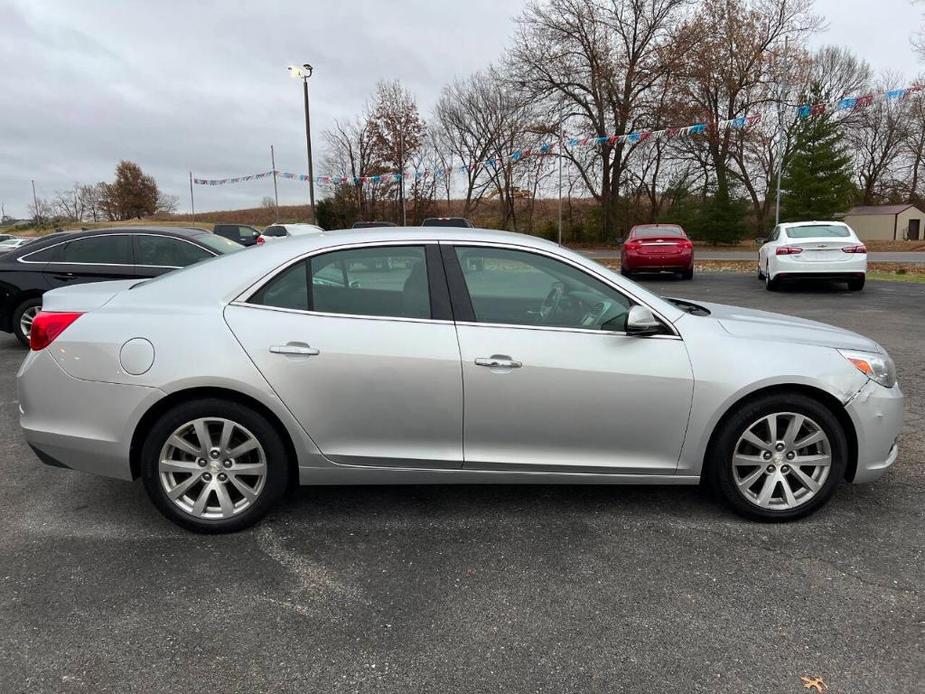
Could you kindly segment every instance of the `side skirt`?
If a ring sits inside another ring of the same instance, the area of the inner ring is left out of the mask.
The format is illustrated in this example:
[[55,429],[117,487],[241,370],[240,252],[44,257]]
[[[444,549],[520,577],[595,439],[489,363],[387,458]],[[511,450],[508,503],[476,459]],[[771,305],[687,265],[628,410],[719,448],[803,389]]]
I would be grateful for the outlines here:
[[502,471],[442,469],[426,470],[422,469],[361,467],[354,466],[348,469],[339,468],[299,468],[299,481],[301,485],[350,485],[455,484],[568,484],[613,485],[697,485],[701,479],[698,475],[572,473],[568,472]]

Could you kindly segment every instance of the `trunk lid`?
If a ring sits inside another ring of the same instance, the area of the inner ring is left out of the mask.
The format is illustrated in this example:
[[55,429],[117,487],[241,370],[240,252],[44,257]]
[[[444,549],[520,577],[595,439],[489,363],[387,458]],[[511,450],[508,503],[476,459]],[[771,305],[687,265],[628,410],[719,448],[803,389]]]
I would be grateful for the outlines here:
[[47,292],[42,297],[42,310],[52,312],[80,312],[85,313],[100,308],[121,292],[129,289],[140,281],[137,279],[88,283],[58,288]]
[[858,245],[858,241],[848,238],[841,238],[821,237],[787,241],[787,246],[802,248],[803,252],[799,255],[799,259],[808,262],[835,261],[852,257],[845,254],[841,249],[845,247]]

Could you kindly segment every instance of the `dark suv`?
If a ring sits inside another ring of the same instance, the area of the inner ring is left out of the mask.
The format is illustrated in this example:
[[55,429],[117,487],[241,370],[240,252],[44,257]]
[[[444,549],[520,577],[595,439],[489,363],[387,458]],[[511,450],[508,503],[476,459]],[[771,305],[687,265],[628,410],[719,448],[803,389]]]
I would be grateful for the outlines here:
[[244,246],[252,246],[258,243],[257,239],[262,234],[259,230],[252,226],[240,224],[226,223],[214,224],[213,233],[224,238],[234,241]]
[[32,322],[40,309],[44,292],[56,288],[80,283],[153,277],[222,254],[243,249],[241,245],[203,230],[174,227],[128,227],[57,233],[36,240],[20,248],[0,255],[0,330],[13,334],[27,346]]

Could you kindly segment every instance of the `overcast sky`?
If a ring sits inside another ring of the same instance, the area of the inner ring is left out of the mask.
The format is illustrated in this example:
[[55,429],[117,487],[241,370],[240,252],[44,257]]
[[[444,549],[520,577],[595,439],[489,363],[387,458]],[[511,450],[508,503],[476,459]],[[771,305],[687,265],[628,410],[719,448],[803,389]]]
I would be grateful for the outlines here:
[[[269,145],[276,145],[277,169],[300,172],[306,170],[300,84],[288,78],[286,65],[310,61],[317,69],[311,80],[313,128],[317,151],[322,145],[321,131],[359,111],[378,80],[397,78],[413,91],[426,117],[444,83],[491,63],[502,53],[524,0],[255,0],[251,2],[179,0],[0,0],[0,199],[11,216],[26,216],[33,178],[40,197],[50,197],[75,183],[110,179],[119,159],[135,160],[168,192],[179,196],[181,210],[189,210],[188,170],[207,178],[236,176],[270,169]],[[817,11],[828,20],[829,30],[813,39],[813,45],[846,44],[880,71],[890,70],[912,77],[925,70],[912,53],[908,37],[920,21],[921,6],[913,7],[908,0],[816,0]],[[256,206],[265,195],[273,195],[270,179],[220,187],[195,187],[197,210]],[[280,180],[280,202],[300,202],[306,197],[303,184]],[[316,155],[316,176],[324,172]]]

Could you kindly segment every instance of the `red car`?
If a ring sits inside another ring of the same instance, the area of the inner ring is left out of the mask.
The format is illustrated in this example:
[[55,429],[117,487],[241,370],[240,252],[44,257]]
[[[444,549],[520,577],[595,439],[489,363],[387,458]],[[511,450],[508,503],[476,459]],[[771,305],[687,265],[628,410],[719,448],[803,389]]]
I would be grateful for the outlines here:
[[669,271],[677,273],[681,279],[693,279],[693,245],[682,228],[673,224],[646,224],[633,226],[622,247],[621,254],[621,273],[627,277],[637,272],[652,272]]

